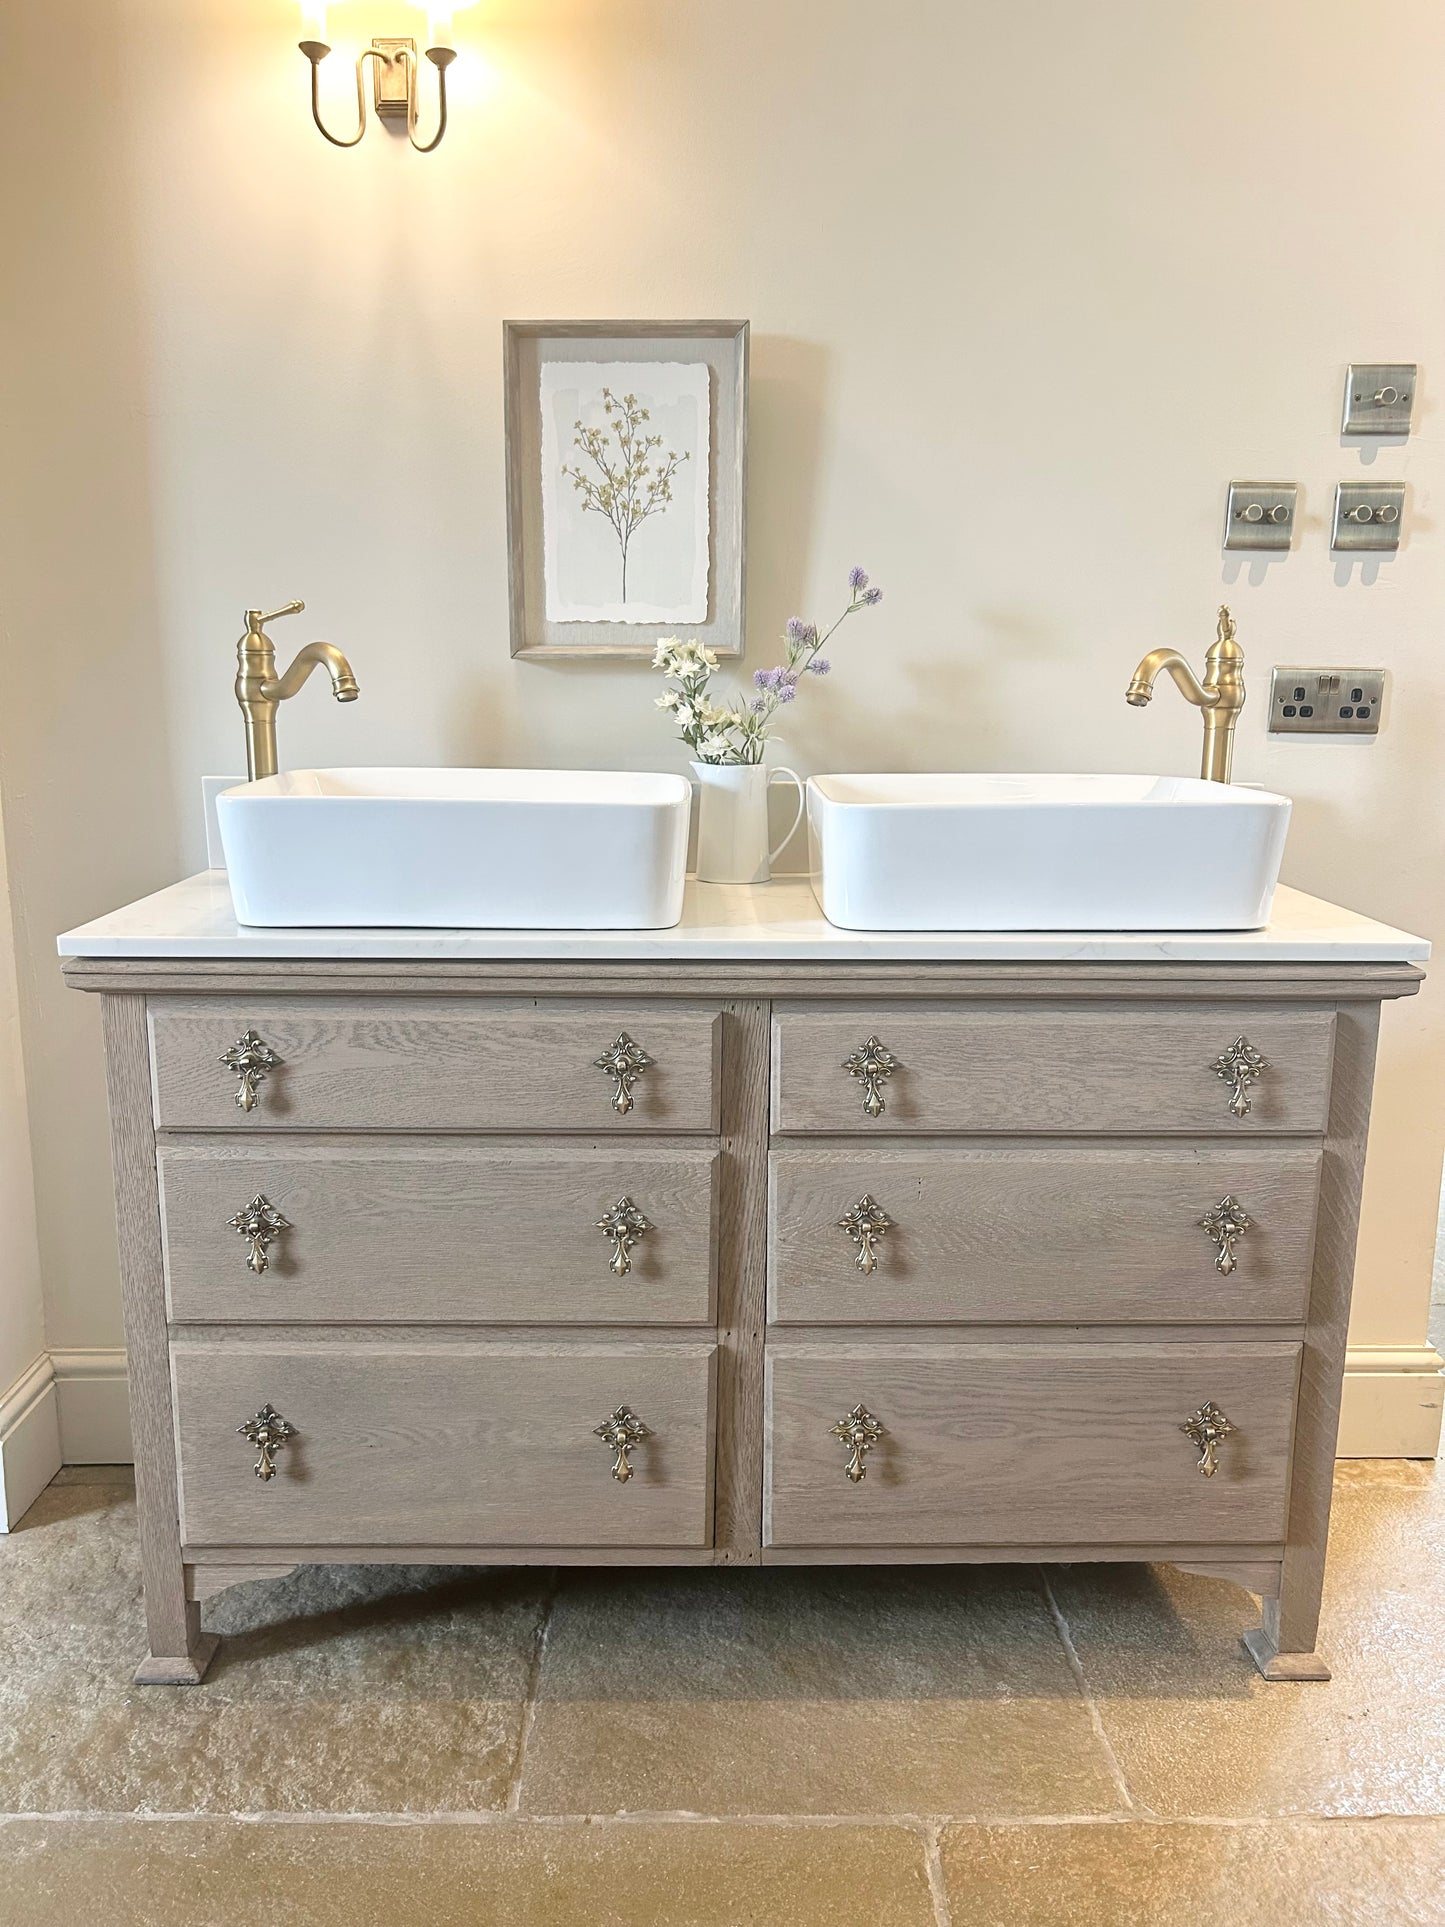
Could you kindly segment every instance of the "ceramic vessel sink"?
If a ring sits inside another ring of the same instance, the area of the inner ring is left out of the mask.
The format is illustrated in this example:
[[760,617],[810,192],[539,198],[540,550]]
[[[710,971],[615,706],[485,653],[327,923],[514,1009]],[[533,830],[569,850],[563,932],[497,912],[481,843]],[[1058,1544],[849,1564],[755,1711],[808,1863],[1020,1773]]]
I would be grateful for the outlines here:
[[660,928],[675,924],[681,916],[691,792],[685,777],[667,774],[503,769],[376,769],[296,770],[226,790],[216,799],[219,825],[238,922],[259,926],[598,929]]
[[1227,930],[1259,927],[1268,921],[1292,805],[1280,795],[1189,778],[1110,775],[819,775],[807,785],[812,887],[829,922],[858,930]]

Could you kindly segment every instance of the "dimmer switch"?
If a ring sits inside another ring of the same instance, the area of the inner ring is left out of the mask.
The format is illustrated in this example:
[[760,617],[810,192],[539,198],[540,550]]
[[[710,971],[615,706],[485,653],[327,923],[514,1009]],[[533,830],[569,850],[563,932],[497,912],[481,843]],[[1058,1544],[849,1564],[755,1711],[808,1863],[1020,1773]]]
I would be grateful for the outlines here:
[[1348,370],[1344,398],[1342,433],[1348,436],[1406,436],[1410,433],[1417,369],[1416,364],[1351,364]]
[[1294,526],[1297,492],[1296,484],[1255,483],[1235,481],[1229,487],[1223,543],[1224,550],[1282,551],[1290,549]]
[[1405,490],[1400,482],[1342,482],[1337,485],[1331,547],[1338,552],[1392,552],[1400,547]]

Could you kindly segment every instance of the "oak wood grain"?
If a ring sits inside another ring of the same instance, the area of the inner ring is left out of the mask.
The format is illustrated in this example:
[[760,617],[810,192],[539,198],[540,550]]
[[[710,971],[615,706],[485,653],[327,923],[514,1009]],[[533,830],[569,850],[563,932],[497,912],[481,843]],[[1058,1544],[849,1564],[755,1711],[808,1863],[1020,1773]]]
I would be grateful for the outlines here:
[[198,1606],[187,1597],[178,1523],[176,1450],[173,1424],[144,997],[111,993],[102,1000],[102,1023],[110,1115],[118,1247],[129,1376],[131,1426],[135,1452],[137,1509],[149,1653],[135,1674],[140,1684],[191,1684],[202,1679],[217,1642],[201,1632]]
[[[169,1306],[172,1319],[340,1324],[369,1321],[535,1324],[712,1324],[718,1157],[711,1142],[602,1144],[449,1138],[335,1140],[319,1144],[271,1135],[239,1142],[231,1135],[160,1146],[160,1178]],[[267,1270],[258,1277],[247,1266],[247,1242],[227,1222],[261,1193],[290,1223],[269,1248]],[[614,1246],[597,1221],[626,1195],[645,1214],[649,1228],[631,1250],[629,1274],[613,1273]]]
[[[766,1544],[778,1546],[968,1544],[1185,1539],[1219,1545],[1278,1541],[1284,1530],[1299,1344],[1207,1344],[1190,1350],[1117,1343],[1088,1347],[931,1345],[876,1352],[865,1346],[811,1346],[789,1340],[770,1347],[767,1374]],[[1218,1474],[1200,1477],[1195,1447],[1178,1428],[1201,1404],[1217,1400],[1237,1430],[1221,1447]],[[829,1429],[860,1402],[887,1428],[857,1486],[845,1477],[846,1449]]]
[[[704,1547],[711,1542],[713,1343],[616,1349],[604,1342],[562,1354],[461,1343],[362,1348],[344,1340],[218,1347],[189,1336],[173,1345],[183,1530],[188,1547],[239,1544],[273,1550],[329,1544],[464,1546],[547,1544]],[[236,1429],[268,1402],[296,1429],[296,1437],[278,1452],[276,1477],[265,1483],[254,1474],[252,1449]],[[610,1475],[611,1451],[592,1429],[625,1402],[652,1433],[634,1452],[635,1477],[621,1485]]]
[[[868,1133],[876,1138],[924,1132],[1067,1133],[1248,1136],[1274,1132],[1318,1133],[1325,1125],[1334,1014],[1264,1001],[1240,1007],[1159,1005],[1132,1009],[941,1005],[891,1010],[881,1002],[820,1011],[788,1002],[774,1007],[773,1129],[783,1133]],[[1211,1066],[1244,1033],[1270,1066],[1252,1088],[1250,1113],[1238,1119],[1229,1110],[1230,1091]],[[899,1063],[885,1085],[886,1110],[876,1119],[864,1114],[862,1085],[843,1068],[844,1059],[875,1034]]]
[[768,1009],[762,1002],[733,1002],[724,1010],[722,1177],[723,1201],[720,1219],[719,1336],[716,1545],[728,1563],[757,1564],[761,1548],[763,1360],[766,1276]]
[[939,999],[1134,1003],[1256,1001],[1263,997],[1308,1004],[1414,995],[1424,974],[1412,963],[1353,961],[1303,963],[895,962],[805,960],[407,959],[186,958],[182,957],[68,958],[61,965],[66,981],[78,989],[209,995],[295,994],[361,996],[526,995],[543,999],[575,997],[801,997],[845,1004],[880,996],[907,1004]]
[[[164,999],[153,1006],[151,1028],[158,1127],[260,1133],[289,1130],[645,1133],[716,1131],[719,1013],[703,1003],[538,1002],[528,999],[322,999],[261,996],[247,999]],[[235,1104],[236,1079],[218,1059],[250,1027],[283,1061],[264,1080],[249,1114]],[[614,1081],[594,1063],[624,1030],[654,1061],[633,1085],[634,1108],[624,1116],[613,1108]]]
[[1330,1110],[1325,1141],[1308,1330],[1303,1353],[1290,1492],[1288,1537],[1278,1598],[1263,1601],[1262,1627],[1246,1641],[1252,1656],[1267,1679],[1328,1679],[1329,1666],[1315,1650],[1324,1577],[1337,1436],[1380,1011],[1373,1003],[1342,1006],[1338,1012]]
[[[993,1320],[1050,1323],[1261,1323],[1302,1321],[1308,1301],[1321,1152],[1314,1146],[1268,1144],[1007,1145],[941,1143],[913,1149],[850,1143],[840,1148],[785,1142],[770,1157],[770,1316],[775,1323],[939,1324]],[[1236,1247],[1236,1269],[1225,1276],[1216,1269],[1217,1247],[1199,1221],[1228,1194],[1236,1197],[1253,1222]],[[869,1195],[893,1221],[877,1244],[876,1270],[860,1273],[857,1247],[839,1222],[845,1210]]]

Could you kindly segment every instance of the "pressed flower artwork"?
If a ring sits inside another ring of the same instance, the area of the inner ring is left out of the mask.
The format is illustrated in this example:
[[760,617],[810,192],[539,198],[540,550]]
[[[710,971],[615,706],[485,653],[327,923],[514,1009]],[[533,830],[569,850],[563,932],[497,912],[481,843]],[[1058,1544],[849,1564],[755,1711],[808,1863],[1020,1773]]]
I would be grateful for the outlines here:
[[551,622],[702,624],[708,617],[709,559],[709,368],[703,363],[549,362],[540,368],[543,561],[546,618]]

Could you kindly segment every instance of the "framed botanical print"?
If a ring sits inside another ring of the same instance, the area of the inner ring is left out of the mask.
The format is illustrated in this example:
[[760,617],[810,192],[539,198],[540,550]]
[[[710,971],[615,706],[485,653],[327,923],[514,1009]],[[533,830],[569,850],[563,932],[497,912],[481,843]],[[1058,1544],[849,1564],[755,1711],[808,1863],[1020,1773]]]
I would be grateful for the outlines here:
[[748,357],[747,321],[504,322],[507,495],[511,652],[526,658],[650,656],[660,633],[696,640],[724,657],[742,654]]

